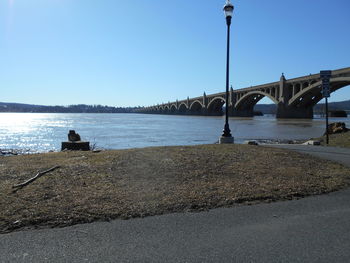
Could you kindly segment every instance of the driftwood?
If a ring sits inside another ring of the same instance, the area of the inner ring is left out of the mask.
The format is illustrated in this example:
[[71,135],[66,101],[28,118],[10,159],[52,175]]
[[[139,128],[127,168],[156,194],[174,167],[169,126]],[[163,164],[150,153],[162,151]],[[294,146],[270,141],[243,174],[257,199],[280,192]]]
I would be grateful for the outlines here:
[[11,188],[17,188],[13,191],[16,192],[18,190],[31,183],[40,177],[56,169],[60,168],[60,166],[55,166],[51,168],[42,172],[38,172],[35,176],[24,182],[20,184],[15,185]]

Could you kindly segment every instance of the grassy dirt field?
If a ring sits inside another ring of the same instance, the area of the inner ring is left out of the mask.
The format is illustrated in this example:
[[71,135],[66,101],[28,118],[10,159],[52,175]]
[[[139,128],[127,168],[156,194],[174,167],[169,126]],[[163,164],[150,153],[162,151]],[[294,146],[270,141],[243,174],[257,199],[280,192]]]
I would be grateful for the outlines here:
[[[333,134],[329,136],[329,146],[342,147],[350,148],[350,131],[348,131],[348,132],[336,134]],[[326,136],[322,136],[321,138],[317,138],[321,141],[321,145],[326,145]]]
[[[0,234],[20,229],[63,226],[100,220],[125,219],[177,212],[200,211],[218,207],[227,207],[240,204],[286,200],[334,191],[350,185],[350,169],[335,163],[280,149],[246,145],[200,145],[202,146],[164,147],[94,152],[63,152],[4,157],[0,157]],[[12,186],[25,181],[34,176],[37,172],[46,170],[57,165],[61,167],[45,175],[14,193]]]

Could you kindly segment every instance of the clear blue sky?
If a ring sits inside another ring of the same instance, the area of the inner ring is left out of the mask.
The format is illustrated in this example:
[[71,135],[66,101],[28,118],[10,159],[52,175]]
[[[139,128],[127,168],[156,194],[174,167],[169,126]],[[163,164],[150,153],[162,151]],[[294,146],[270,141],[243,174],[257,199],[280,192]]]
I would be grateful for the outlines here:
[[[121,106],[149,105],[202,95],[204,91],[208,94],[225,91],[226,24],[222,10],[225,0],[206,0],[200,1],[178,0],[174,1],[144,0],[133,1],[107,0],[0,0],[0,101],[52,105],[65,105],[82,103]],[[283,71],[288,79],[317,72],[323,69],[336,69],[350,66],[350,0],[233,0],[235,11],[232,22],[231,71],[230,78],[235,89],[279,80]],[[332,94],[331,101],[350,100],[350,86]]]

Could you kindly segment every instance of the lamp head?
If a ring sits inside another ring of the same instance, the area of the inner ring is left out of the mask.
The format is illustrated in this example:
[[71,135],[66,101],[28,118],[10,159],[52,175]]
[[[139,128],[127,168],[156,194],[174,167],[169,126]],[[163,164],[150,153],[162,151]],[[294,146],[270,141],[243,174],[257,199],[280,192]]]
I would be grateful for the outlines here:
[[225,14],[226,18],[232,18],[233,14],[234,7],[232,3],[231,4],[230,0],[226,0],[226,4],[225,4],[223,9]]

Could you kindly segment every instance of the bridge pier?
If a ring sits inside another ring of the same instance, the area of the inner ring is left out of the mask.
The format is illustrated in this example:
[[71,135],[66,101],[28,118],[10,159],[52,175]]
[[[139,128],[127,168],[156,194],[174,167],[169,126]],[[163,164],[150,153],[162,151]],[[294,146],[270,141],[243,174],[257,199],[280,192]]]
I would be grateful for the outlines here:
[[199,116],[203,115],[202,112],[202,110],[189,110],[187,113],[187,115],[199,115]]
[[282,103],[279,103],[277,107],[276,118],[281,118],[279,119],[287,118],[306,119],[313,119],[313,107],[298,107],[286,106]]
[[204,112],[207,113],[202,115],[206,116],[223,116],[224,114],[222,110],[220,111],[208,111]]
[[234,109],[232,110],[233,109],[229,110],[229,116],[232,117],[253,117],[254,115],[254,111],[253,109],[249,109],[241,110]]
[[183,111],[178,110],[177,113],[179,115],[190,115],[189,110]]
[[208,109],[205,107],[203,107],[201,111],[201,115],[206,116],[208,116]]

